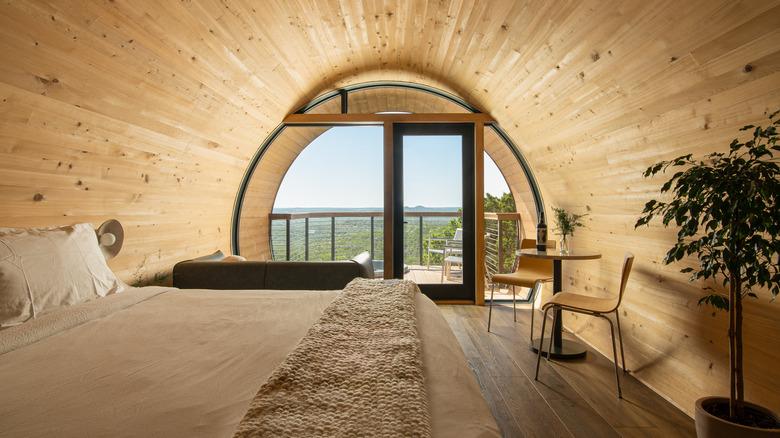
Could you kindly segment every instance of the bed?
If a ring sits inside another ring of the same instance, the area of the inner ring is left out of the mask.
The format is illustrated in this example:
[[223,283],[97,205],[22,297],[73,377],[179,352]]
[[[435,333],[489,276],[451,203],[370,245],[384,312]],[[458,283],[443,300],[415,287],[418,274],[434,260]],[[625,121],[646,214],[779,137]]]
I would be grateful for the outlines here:
[[[128,288],[92,266],[88,267],[94,289],[85,295],[82,284],[78,302],[49,306],[33,303],[37,315],[18,317],[0,331],[0,437],[53,436],[132,436],[209,437],[233,436],[271,377],[276,376],[323,318],[348,291],[215,290],[156,287]],[[424,392],[430,435],[440,437],[487,437],[501,436],[458,342],[435,304],[418,292],[410,294],[414,307],[414,325],[419,336]],[[25,245],[8,238],[8,228],[0,232],[0,299],[7,299],[19,258],[32,258],[18,250]],[[369,403],[357,407],[372,417],[383,415]],[[377,435],[374,430],[364,430],[365,436]],[[85,258],[83,247],[78,249],[81,258]],[[72,277],[73,266],[65,268]],[[0,308],[8,318],[7,306]],[[47,305],[57,301],[48,298]]]

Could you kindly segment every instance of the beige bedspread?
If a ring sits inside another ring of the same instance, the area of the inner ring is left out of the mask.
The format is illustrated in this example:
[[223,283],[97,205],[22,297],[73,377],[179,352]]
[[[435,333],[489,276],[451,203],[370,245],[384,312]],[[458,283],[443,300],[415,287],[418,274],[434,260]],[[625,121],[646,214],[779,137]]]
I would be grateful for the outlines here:
[[[76,326],[0,356],[0,437],[54,436],[63,437],[101,436],[204,437],[231,436],[256,392],[300,340],[336,295],[336,291],[220,291],[172,289],[119,311]],[[420,293],[415,298],[418,327],[422,341],[422,356],[432,433],[439,437],[500,436],[460,347],[436,306]],[[123,293],[137,293],[143,289]]]

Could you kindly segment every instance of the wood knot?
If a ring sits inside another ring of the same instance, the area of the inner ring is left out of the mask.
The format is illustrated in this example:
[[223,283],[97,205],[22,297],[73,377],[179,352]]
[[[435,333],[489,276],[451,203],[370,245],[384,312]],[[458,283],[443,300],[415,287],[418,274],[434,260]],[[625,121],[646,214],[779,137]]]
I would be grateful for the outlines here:
[[54,78],[55,79],[50,79],[43,77],[35,75],[34,76],[38,82],[42,83],[43,85],[47,85],[51,83],[57,83],[59,82],[58,79]]

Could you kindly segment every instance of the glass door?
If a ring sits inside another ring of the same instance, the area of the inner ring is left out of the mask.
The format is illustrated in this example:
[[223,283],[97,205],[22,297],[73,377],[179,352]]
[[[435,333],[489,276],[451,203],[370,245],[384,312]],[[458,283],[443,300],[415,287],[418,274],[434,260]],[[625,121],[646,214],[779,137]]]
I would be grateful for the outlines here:
[[417,283],[425,294],[436,300],[474,300],[474,268],[475,264],[474,227],[474,125],[467,123],[394,123],[393,128],[393,158],[394,168],[393,207],[395,228],[393,234],[393,278],[410,278]]

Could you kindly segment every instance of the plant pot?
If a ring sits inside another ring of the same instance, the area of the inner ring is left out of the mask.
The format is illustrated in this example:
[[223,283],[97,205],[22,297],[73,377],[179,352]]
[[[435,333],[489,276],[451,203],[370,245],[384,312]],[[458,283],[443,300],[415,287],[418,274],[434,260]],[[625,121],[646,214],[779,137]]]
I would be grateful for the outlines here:
[[[724,404],[728,405],[729,399],[725,397],[704,397],[696,401],[695,408],[695,425],[698,438],[738,438],[761,437],[780,437],[780,429],[763,429],[736,424],[713,415],[706,410],[709,406],[719,404]],[[780,422],[780,416],[764,407],[747,402],[745,402],[745,408],[753,410],[766,415]]]

